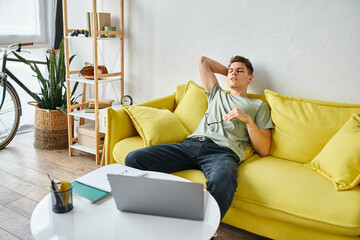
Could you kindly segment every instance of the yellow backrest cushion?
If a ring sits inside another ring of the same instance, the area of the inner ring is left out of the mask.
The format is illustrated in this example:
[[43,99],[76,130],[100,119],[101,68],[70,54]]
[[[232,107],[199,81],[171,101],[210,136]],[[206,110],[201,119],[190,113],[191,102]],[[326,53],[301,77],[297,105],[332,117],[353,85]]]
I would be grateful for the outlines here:
[[357,186],[360,182],[360,116],[356,114],[353,114],[350,119],[330,140],[318,155],[309,163],[304,165],[317,171],[334,183],[336,190],[347,190]]
[[189,81],[186,88],[185,93],[178,105],[174,111],[174,113],[180,121],[188,131],[190,133],[194,132],[200,121],[204,115],[207,109],[207,100],[204,88],[201,87],[192,81]]
[[270,154],[273,156],[286,159],[304,163],[310,162],[322,149],[332,136],[340,129],[353,113],[360,113],[360,105],[327,102],[294,97],[289,97],[273,92],[269,90],[265,90],[265,96],[271,108],[271,116],[274,124],[274,128],[272,132],[272,142]]
[[170,111],[166,109],[160,109],[142,106],[123,106],[124,110],[127,112],[140,136],[142,137],[145,146],[150,146],[163,143],[176,143],[183,142],[189,133],[175,115]]

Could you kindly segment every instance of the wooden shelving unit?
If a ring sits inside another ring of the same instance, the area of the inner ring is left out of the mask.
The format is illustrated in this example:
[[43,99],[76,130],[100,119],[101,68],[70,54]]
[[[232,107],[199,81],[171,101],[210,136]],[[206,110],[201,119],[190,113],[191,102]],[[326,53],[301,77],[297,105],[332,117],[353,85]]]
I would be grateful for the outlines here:
[[[69,151],[69,156],[72,156],[73,149],[76,149],[96,155],[96,164],[100,164],[100,154],[103,149],[103,145],[100,144],[99,131],[99,84],[116,81],[120,81],[120,89],[121,97],[124,97],[124,0],[120,0],[120,31],[108,31],[98,30],[97,11],[97,0],[92,0],[92,30],[91,28],[92,37],[87,37],[93,41],[93,59],[94,69],[98,69],[98,41],[107,40],[120,41],[120,72],[117,72],[105,74],[100,74],[96,71],[94,71],[94,80],[89,80],[79,76],[80,70],[70,70],[69,61],[69,40],[76,39],[76,37],[71,37],[70,34],[76,29],[68,29],[68,2],[77,0],[63,0],[63,9],[65,48],[66,79],[67,89],[67,101],[68,123]],[[96,149],[89,148],[78,143],[77,144],[78,138],[73,136],[73,120],[74,116],[80,118],[80,125],[84,124],[84,119],[87,119],[95,121],[95,127]],[[71,82],[78,82],[83,84],[83,88],[82,103],[74,105],[71,105],[70,97],[71,89]],[[87,84],[93,85],[95,101],[95,113],[84,113],[84,110],[76,110],[79,109],[83,109],[86,105],[86,88]],[[101,38],[100,35],[106,35],[104,34],[116,35],[116,38]],[[103,158],[101,162],[103,165]]]

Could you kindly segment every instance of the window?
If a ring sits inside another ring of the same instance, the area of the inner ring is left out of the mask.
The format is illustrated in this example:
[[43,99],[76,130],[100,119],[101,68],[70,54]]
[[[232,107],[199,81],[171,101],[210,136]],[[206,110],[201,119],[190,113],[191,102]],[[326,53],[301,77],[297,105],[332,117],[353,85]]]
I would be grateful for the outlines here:
[[0,44],[5,45],[16,42],[22,42],[31,41],[35,43],[46,43],[45,26],[45,21],[44,0],[16,0],[8,1],[0,0]]

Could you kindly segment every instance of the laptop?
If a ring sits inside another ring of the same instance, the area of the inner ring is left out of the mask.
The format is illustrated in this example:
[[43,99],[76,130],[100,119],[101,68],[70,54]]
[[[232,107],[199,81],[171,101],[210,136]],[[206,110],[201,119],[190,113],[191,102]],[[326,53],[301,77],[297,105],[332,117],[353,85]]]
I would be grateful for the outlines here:
[[204,220],[206,210],[208,201],[209,193],[203,189],[203,185],[199,183],[186,182],[151,178],[111,174],[107,174],[110,185],[112,190],[112,194],[115,200],[118,210],[126,212],[145,214],[195,220]]

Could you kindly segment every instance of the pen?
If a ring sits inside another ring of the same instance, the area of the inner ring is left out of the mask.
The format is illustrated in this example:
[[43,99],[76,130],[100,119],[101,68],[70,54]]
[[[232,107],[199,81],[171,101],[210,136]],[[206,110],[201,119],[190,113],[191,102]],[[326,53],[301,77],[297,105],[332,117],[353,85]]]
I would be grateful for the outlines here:
[[56,205],[60,212],[66,212],[68,208],[67,204],[65,204],[64,200],[60,194],[58,193],[59,189],[57,188],[57,184],[55,182],[50,176],[47,172],[47,175],[51,182],[51,187],[53,191],[56,201]]

